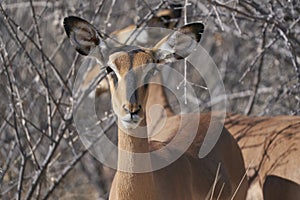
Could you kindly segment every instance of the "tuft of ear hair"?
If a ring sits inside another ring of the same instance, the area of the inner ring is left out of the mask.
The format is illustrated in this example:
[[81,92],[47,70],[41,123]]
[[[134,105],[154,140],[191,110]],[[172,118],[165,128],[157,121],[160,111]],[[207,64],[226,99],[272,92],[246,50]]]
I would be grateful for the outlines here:
[[80,54],[84,55],[88,55],[94,48],[100,44],[102,35],[97,31],[95,27],[85,20],[75,16],[70,16],[65,18],[64,19],[64,25],[65,31],[71,42],[75,47],[75,48]]

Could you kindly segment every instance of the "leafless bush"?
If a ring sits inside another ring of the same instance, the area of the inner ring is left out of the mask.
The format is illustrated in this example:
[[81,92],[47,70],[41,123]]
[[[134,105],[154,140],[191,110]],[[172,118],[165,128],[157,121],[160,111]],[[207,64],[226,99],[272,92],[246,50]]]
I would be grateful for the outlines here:
[[[141,26],[145,25],[150,16],[160,8],[168,5],[168,1],[155,0],[148,4],[145,0],[127,1],[115,0],[111,1],[103,0],[98,2],[66,1],[17,1],[1,1],[0,6],[0,59],[1,63],[0,74],[0,96],[0,117],[0,199],[94,199],[100,196],[105,197],[109,188],[111,172],[89,155],[87,150],[81,143],[73,123],[72,106],[72,87],[82,58],[75,53],[64,33],[62,22],[63,18],[69,15],[81,16],[96,25],[102,33],[107,34],[133,23]],[[219,68],[226,88],[229,101],[228,110],[232,112],[241,112],[247,114],[264,115],[285,114],[298,115],[300,111],[300,64],[300,2],[296,0],[290,1],[271,0],[266,2],[246,0],[219,1],[213,0],[202,1],[188,0],[186,19],[182,18],[180,23],[202,20],[207,26],[203,37],[202,44],[212,57]],[[196,77],[188,73],[187,79],[194,82]],[[176,1],[184,4],[186,1]]]

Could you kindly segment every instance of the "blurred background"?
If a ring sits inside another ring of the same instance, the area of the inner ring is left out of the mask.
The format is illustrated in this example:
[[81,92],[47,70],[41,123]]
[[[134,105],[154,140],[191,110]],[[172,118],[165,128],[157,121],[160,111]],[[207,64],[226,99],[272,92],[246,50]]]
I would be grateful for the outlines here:
[[[300,2],[296,0],[271,0],[263,2],[256,0],[231,1],[219,0],[207,0],[203,1],[193,0],[182,1],[154,0],[149,1],[141,0],[105,0],[86,2],[74,0],[64,1],[9,1],[3,0],[0,4],[0,134],[0,199],[106,199],[114,171],[104,166],[91,155],[81,141],[73,121],[72,108],[73,100],[72,91],[76,76],[84,60],[72,47],[64,31],[63,18],[71,15],[80,16],[95,25],[101,33],[108,35],[112,32],[134,24],[140,27],[147,26],[150,19],[162,9],[170,9],[175,3],[181,14],[173,19],[167,19],[182,25],[186,22],[201,21],[205,24],[205,31],[202,37],[201,45],[211,57],[218,68],[226,90],[227,98],[227,112],[256,116],[267,115],[300,115]],[[116,129],[112,112],[109,106],[109,95],[105,101],[96,101],[99,112],[99,123],[105,121],[107,131],[114,142]],[[205,85],[190,68],[185,76],[190,83],[200,83],[193,86],[199,98],[204,102],[206,90],[201,87]],[[205,109],[210,110],[209,105]],[[179,90],[184,90],[179,86]]]

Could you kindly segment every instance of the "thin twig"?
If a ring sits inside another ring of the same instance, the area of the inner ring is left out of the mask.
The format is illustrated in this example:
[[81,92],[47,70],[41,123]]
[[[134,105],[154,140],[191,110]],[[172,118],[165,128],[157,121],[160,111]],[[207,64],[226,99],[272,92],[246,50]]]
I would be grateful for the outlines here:
[[[255,77],[253,81],[253,92],[249,99],[249,100],[244,112],[245,115],[249,115],[252,112],[255,100],[261,79],[261,74],[262,68],[264,64],[264,61],[265,55],[266,54],[262,53],[259,64],[257,71],[256,69]],[[267,36],[267,30],[268,26],[266,23],[265,26],[263,28],[263,34],[261,46],[261,49],[265,49],[266,42]]]
[[[65,168],[59,176],[59,177],[55,179],[43,198],[41,199],[45,200],[48,199],[53,192],[56,188],[68,174],[75,166],[81,159],[90,149],[94,144],[102,138],[104,134],[101,134],[97,136],[97,137],[87,148],[83,150],[76,156],[73,159],[67,167],[65,167]],[[115,121],[115,117],[111,117],[110,120],[104,128],[104,132],[110,128],[114,123]]]
[[[72,93],[70,89],[66,83],[65,82],[61,75],[54,64],[53,63],[49,58],[50,57],[46,56],[42,49],[40,49],[38,45],[19,25],[15,23],[15,21],[10,18],[4,10],[2,6],[2,4],[0,4],[0,10],[3,14],[5,16],[5,20],[7,20],[8,24],[10,27],[13,33],[17,36],[17,34],[10,23],[11,23],[27,37],[28,39],[36,48],[44,57],[46,60],[50,65],[53,70],[55,75],[56,75],[58,81],[59,81],[62,87],[63,85],[65,89],[67,89],[70,94]],[[33,63],[34,63],[29,54],[27,55],[31,62],[32,62],[33,66],[35,66]],[[19,44],[23,46],[22,43],[18,37],[16,37],[19,43]],[[26,48],[24,48],[23,49],[26,53]]]
[[[19,175],[17,187],[16,199],[19,200],[21,199],[22,192],[23,178],[25,167],[25,163],[26,153],[23,146],[21,142],[21,137],[18,126],[18,120],[16,104],[17,101],[16,101],[14,93],[14,88],[13,81],[11,78],[11,73],[12,75],[11,68],[12,67],[8,67],[9,63],[6,63],[6,55],[8,55],[7,52],[3,52],[4,49],[3,48],[0,52],[4,65],[5,71],[7,76],[9,88],[10,88],[11,96],[10,94],[11,101],[12,103],[11,108],[13,111],[14,128],[15,132],[15,136],[19,150],[21,157],[21,162],[19,170]],[[0,40],[1,44],[2,47],[2,40]]]

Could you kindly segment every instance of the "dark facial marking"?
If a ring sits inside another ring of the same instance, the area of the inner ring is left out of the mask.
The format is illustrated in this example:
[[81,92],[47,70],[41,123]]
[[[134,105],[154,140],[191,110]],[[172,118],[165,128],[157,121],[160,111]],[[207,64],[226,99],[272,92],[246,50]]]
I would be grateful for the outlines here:
[[137,85],[137,78],[135,72],[132,70],[128,72],[125,77],[126,85],[126,96],[127,100],[131,103],[137,103]]
[[128,52],[130,62],[130,66],[129,67],[128,72],[125,77],[125,80],[127,84],[126,91],[126,96],[127,100],[131,103],[137,103],[138,98],[137,91],[137,76],[134,71],[133,68],[138,66],[133,66],[133,62],[135,58],[136,55],[140,52],[145,52],[144,50],[140,49],[133,49]]

